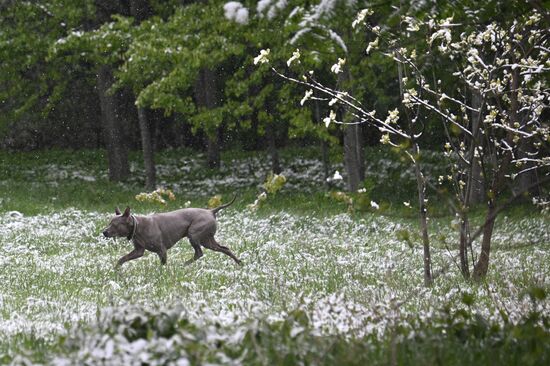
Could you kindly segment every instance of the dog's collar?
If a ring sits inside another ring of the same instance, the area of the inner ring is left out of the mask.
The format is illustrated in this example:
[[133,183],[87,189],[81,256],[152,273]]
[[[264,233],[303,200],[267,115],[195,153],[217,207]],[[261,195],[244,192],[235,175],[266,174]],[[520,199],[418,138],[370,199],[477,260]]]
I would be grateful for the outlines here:
[[127,238],[128,240],[132,240],[135,236],[137,230],[138,222],[135,216],[133,215],[131,215],[131,217],[133,221],[133,229],[131,235],[130,234]]

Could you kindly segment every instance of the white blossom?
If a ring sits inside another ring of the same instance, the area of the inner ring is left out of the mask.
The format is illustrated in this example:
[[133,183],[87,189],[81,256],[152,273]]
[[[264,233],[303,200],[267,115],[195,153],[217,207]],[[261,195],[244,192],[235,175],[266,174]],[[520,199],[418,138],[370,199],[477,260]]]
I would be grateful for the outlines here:
[[373,11],[369,9],[362,9],[357,15],[356,19],[352,22],[352,27],[354,28],[359,24],[363,24],[365,21],[366,17],[373,14]]
[[338,58],[338,62],[331,67],[331,72],[337,74],[343,71],[342,69],[345,64],[346,60],[341,58]]
[[310,99],[310,98],[313,94],[313,89],[312,91],[311,89],[306,91],[304,97],[301,99],[300,104],[301,105],[303,106],[306,101]]
[[260,54],[254,58],[254,63],[255,65],[259,63],[261,64],[264,63],[269,63],[269,61],[268,57],[270,53],[270,49],[262,49],[260,52]]
[[371,50],[379,48],[378,47],[379,41],[379,37],[377,37],[374,41],[370,42],[369,43],[366,50],[366,54],[369,54]]
[[224,15],[227,19],[232,20],[240,24],[247,24],[249,19],[249,10],[242,5],[242,3],[234,1],[230,1],[232,2],[227,2],[224,6]]
[[335,114],[334,110],[331,110],[329,114],[329,116],[324,118],[323,121],[324,122],[326,127],[328,128],[331,122],[335,122],[336,120],[336,112]]
[[296,51],[294,51],[292,55],[287,61],[287,66],[290,67],[290,65],[293,63],[291,62],[298,61],[299,63],[300,53],[299,49],[296,49]]

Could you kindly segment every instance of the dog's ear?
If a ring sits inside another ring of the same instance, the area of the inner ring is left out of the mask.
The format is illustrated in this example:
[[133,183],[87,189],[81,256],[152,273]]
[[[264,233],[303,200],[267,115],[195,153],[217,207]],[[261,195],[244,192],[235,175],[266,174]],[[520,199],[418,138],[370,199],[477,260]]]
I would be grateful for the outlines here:
[[125,217],[129,217],[130,213],[130,207],[126,207],[126,208],[122,216]]
[[119,208],[117,206],[115,209],[115,214],[117,215],[121,215],[121,212]]

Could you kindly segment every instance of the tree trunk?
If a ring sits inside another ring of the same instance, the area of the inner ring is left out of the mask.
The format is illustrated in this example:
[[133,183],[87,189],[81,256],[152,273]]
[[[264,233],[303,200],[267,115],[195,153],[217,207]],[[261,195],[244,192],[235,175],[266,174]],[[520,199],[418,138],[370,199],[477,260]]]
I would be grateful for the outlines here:
[[361,166],[363,165],[362,152],[362,145],[359,133],[360,131],[358,125],[348,125],[344,127],[344,160],[347,173],[347,177],[348,191],[355,192],[360,188],[361,183],[364,179]]
[[487,275],[489,263],[491,245],[491,241],[493,232],[495,220],[496,220],[495,213],[495,207],[494,203],[491,198],[488,204],[488,209],[485,222],[486,224],[483,230],[483,236],[481,246],[481,253],[479,258],[474,268],[473,275],[473,279],[477,281],[483,279]]
[[[430,245],[428,229],[428,222],[426,202],[425,192],[426,190],[426,182],[422,172],[419,160],[420,151],[419,148],[418,143],[414,138],[415,134],[414,130],[416,118],[410,118],[406,109],[407,119],[408,120],[412,145],[412,154],[408,154],[414,164],[419,206],[419,217],[423,248],[424,285],[427,287],[431,285],[433,281],[431,266],[431,260]],[[398,76],[401,98],[403,98],[403,85],[404,75],[402,63],[398,61]],[[396,57],[400,58],[399,53]]]
[[[360,188],[361,183],[364,179],[364,150],[362,138],[362,131],[360,125],[356,124],[349,124],[344,126],[344,161],[347,173],[347,179],[348,191],[355,192]],[[346,67],[343,72],[339,74],[338,81],[341,89],[346,87],[350,80],[351,76],[348,68]],[[344,111],[343,120],[345,122],[352,122],[349,116]]]
[[[123,121],[119,118],[117,108],[119,107],[117,97],[108,92],[114,81],[111,66],[107,65],[99,65],[97,73],[97,88],[99,96],[102,121],[102,126],[105,143],[107,150],[109,170],[109,179],[112,181],[123,181],[127,179],[130,173],[128,159],[128,146]],[[96,27],[109,20],[112,14],[120,13],[126,15],[123,8],[119,2],[114,2],[103,0],[95,0],[96,9]]]
[[216,169],[220,168],[220,163],[221,159],[220,159],[219,136],[218,132],[217,130],[213,136],[206,135],[207,149],[207,166],[211,169]]
[[461,217],[459,247],[460,268],[462,274],[465,279],[469,279],[470,275],[469,271],[468,258],[468,246],[469,240],[468,236],[469,232],[469,223],[468,219],[466,215],[462,214]]
[[[514,182],[514,194],[524,192],[525,197],[529,195],[533,197],[541,196],[541,192],[539,184],[539,178],[535,163],[529,161],[522,166],[520,170],[532,169],[520,174]],[[533,147],[533,141],[523,138],[519,143],[517,157],[519,159],[528,158],[537,151],[534,145]]]
[[268,144],[268,152],[270,156],[271,162],[272,172],[275,174],[281,174],[281,169],[278,151],[276,146],[276,142],[275,127],[272,122],[269,122],[266,127],[266,136]]
[[156,187],[156,169],[154,161],[154,150],[152,142],[151,133],[151,129],[148,117],[145,109],[141,107],[138,107],[138,117],[141,135],[142,148],[146,177],[145,184],[146,190],[153,191]]
[[323,165],[324,181],[327,188],[330,188],[330,166],[329,147],[328,142],[322,139],[321,143],[322,161]]
[[[525,196],[530,195],[536,197],[541,195],[540,187],[537,183],[539,182],[539,177],[536,169],[532,169],[535,165],[533,162],[527,162],[521,169],[527,169],[531,168],[532,170],[527,171],[523,173],[518,176],[515,182],[514,192],[525,192]],[[529,157],[528,153],[534,147],[527,142],[520,144],[520,150],[518,153],[518,159]],[[528,187],[532,187],[528,189]]]
[[[330,180],[329,182],[330,174],[330,169],[329,148],[328,143],[325,139],[321,139],[321,150],[323,166],[324,178],[325,185],[330,189]],[[315,123],[322,123],[321,113],[318,99],[314,101],[314,119]]]
[[426,201],[425,194],[426,184],[421,170],[419,161],[418,160],[419,150],[416,140],[413,144],[413,150],[415,173],[417,185],[418,200],[420,209],[419,215],[422,239],[423,247],[424,280],[424,285],[427,287],[431,285],[433,280],[432,278],[431,263],[430,244],[428,230]]
[[110,66],[105,65],[100,67],[97,77],[97,81],[105,140],[107,149],[109,168],[109,179],[112,181],[125,181],[129,176],[130,172],[128,160],[128,152],[123,125],[117,116],[116,107],[116,97],[108,92],[113,83],[113,78]]
[[[217,79],[214,71],[208,68],[204,68],[199,71],[198,77],[195,83],[195,96],[199,107],[210,109],[217,108],[220,102],[220,95],[217,83]],[[220,140],[219,135],[221,131],[219,127],[206,126],[205,130],[207,137],[207,164],[209,168],[220,168],[220,151],[219,144]]]
[[[471,175],[471,179],[466,179],[470,187],[465,187],[469,193],[468,201],[474,205],[484,202],[485,198],[485,189],[483,183],[481,162],[480,161],[481,155],[476,157],[476,155],[473,151],[468,157],[472,165],[469,171]],[[472,112],[471,116],[472,126],[471,131],[474,136],[474,140],[471,142],[476,146],[481,146],[482,144],[478,143],[479,137],[480,135],[478,130],[481,128],[480,113]],[[472,107],[476,109],[482,108],[482,97],[477,90],[472,90]]]
[[[487,275],[489,263],[492,236],[497,212],[495,205],[495,201],[499,197],[501,190],[505,183],[505,177],[508,172],[513,157],[509,151],[506,151],[501,158],[502,159],[494,176],[490,188],[490,197],[488,201],[488,208],[483,230],[483,236],[481,246],[481,254],[474,268],[473,278],[478,281],[482,279]],[[514,123],[519,121],[518,96],[519,80],[520,78],[519,69],[515,68],[512,73],[510,100],[510,107],[508,111],[510,122]],[[513,136],[510,132],[506,138],[508,145],[513,146]],[[498,157],[495,152],[494,160],[498,162]]]
[[[138,117],[141,139],[141,144],[145,170],[145,186],[146,190],[151,191],[156,188],[156,169],[154,161],[154,148],[150,122],[146,110],[142,107],[138,107]],[[153,13],[148,0],[130,0],[129,2],[130,14],[135,18],[136,22],[140,23],[144,20],[150,17]]]

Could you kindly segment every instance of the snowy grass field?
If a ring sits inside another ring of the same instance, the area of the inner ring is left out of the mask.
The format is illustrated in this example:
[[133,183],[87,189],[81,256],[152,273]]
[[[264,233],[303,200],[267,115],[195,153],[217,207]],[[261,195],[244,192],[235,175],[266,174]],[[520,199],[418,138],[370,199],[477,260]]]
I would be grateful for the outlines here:
[[[139,191],[139,180],[126,185],[107,184],[97,152],[71,159],[70,154],[55,152],[47,156],[11,155],[1,168],[9,173],[0,183],[0,363],[97,364],[334,364],[497,363],[545,364],[550,356],[548,321],[550,310],[547,294],[550,282],[550,217],[521,205],[498,219],[489,277],[484,284],[467,283],[461,278],[448,247],[457,235],[445,214],[431,221],[433,237],[433,269],[442,272],[430,289],[422,287],[422,247],[415,238],[416,218],[397,203],[409,193],[385,191],[383,181],[399,179],[406,188],[411,178],[399,163],[390,159],[368,166],[375,183],[371,196],[396,207],[383,212],[372,210],[348,213],[344,204],[331,201],[325,194],[321,163],[313,156],[298,158],[291,152],[282,157],[289,184],[263,208],[254,212],[247,209],[268,171],[267,159],[254,155],[225,157],[221,172],[200,175],[201,156],[170,153],[158,158],[160,182],[175,191],[179,199],[165,207],[137,202],[133,198]],[[138,214],[174,209],[190,199],[194,206],[205,206],[209,196],[221,192],[228,201],[233,191],[238,193],[239,202],[219,214],[218,241],[230,247],[245,264],[240,268],[222,254],[205,250],[205,256],[188,268],[182,264],[194,254],[186,238],[168,252],[168,266],[162,268],[156,255],[149,253],[117,270],[114,263],[132,247],[125,239],[106,239],[100,235],[115,205],[131,205]],[[411,242],[399,239],[401,232],[411,232]],[[499,350],[499,356],[490,353],[490,348]],[[337,160],[332,168],[343,170]],[[139,163],[133,163],[133,170],[140,171]]]

